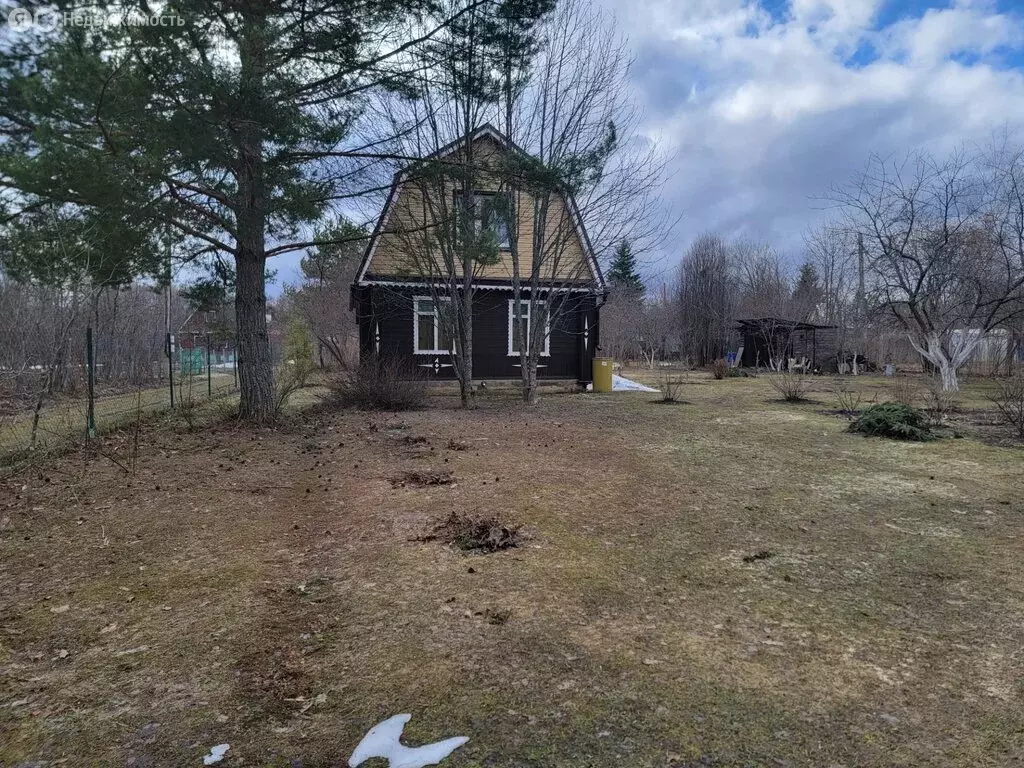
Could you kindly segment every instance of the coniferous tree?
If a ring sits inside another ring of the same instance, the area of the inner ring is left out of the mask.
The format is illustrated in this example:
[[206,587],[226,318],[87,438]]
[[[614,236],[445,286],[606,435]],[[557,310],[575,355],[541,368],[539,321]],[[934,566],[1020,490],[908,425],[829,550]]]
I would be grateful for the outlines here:
[[794,319],[808,322],[814,318],[822,298],[822,290],[817,270],[814,264],[808,262],[802,265],[792,294]]
[[641,293],[644,289],[643,282],[638,272],[638,266],[635,254],[632,251],[629,241],[624,239],[619,245],[613,255],[607,277],[608,282],[615,287]]
[[[0,172],[7,215],[20,218],[49,203],[85,216],[96,210],[134,219],[143,231],[173,231],[186,249],[221,255],[234,262],[241,417],[258,423],[275,415],[274,381],[266,319],[266,259],[313,246],[303,226],[322,217],[335,202],[359,194],[374,183],[366,179],[367,168],[386,151],[386,141],[358,136],[359,119],[373,92],[403,90],[417,63],[409,54],[459,18],[446,14],[435,0],[281,0],[275,3],[172,0],[159,9],[165,24],[64,24],[52,29],[8,30],[0,75]],[[106,17],[154,14],[148,2],[120,0],[94,3],[87,11]],[[62,0],[57,11],[87,12]]]

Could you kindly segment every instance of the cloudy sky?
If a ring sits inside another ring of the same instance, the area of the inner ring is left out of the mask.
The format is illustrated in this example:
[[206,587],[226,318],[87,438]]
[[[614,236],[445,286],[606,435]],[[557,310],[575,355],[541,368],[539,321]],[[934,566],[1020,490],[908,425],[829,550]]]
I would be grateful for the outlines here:
[[798,262],[804,229],[828,214],[815,199],[832,183],[849,179],[872,153],[899,155],[918,147],[942,153],[962,142],[985,142],[998,130],[1024,131],[1024,0],[958,0],[946,3],[903,0],[603,0],[623,24],[636,58],[633,75],[637,98],[647,115],[644,130],[671,151],[673,176],[664,193],[665,204],[683,216],[673,237],[650,271],[653,282],[668,276],[691,238],[703,231],[767,240]]

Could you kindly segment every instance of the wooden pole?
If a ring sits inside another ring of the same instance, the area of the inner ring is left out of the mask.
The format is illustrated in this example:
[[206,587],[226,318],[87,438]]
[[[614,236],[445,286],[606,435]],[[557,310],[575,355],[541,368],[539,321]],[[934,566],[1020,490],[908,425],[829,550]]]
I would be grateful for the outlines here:
[[206,335],[206,359],[208,398],[212,398],[211,360],[211,337],[208,332]]
[[166,348],[168,360],[168,368],[170,392],[170,406],[173,411],[175,405],[174,390],[174,382],[173,371],[174,367],[173,352],[173,335],[170,333],[166,333]]
[[91,439],[95,437],[95,399],[94,395],[95,373],[95,368],[93,342],[93,330],[90,324],[86,330],[87,381],[88,385],[87,437]]

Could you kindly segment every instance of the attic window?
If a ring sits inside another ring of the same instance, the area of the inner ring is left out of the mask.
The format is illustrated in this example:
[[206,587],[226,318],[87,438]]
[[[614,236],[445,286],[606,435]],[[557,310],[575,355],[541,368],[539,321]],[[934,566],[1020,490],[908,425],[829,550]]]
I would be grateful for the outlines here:
[[[473,194],[473,204],[471,212],[473,219],[475,231],[479,233],[484,226],[494,233],[499,249],[506,250],[510,249],[510,241],[507,224],[504,215],[498,208],[498,196],[495,192],[477,191]],[[456,206],[460,204],[463,194],[458,189],[455,193]]]

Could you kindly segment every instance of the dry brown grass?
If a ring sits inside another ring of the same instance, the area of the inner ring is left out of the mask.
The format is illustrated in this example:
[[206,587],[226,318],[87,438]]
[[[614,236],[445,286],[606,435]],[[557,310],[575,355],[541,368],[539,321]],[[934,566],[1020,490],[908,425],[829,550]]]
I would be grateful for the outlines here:
[[[1024,680],[1019,628],[1024,620],[1024,572],[1019,533],[1023,452],[966,439],[911,445],[848,436],[845,422],[807,407],[769,403],[771,388],[760,380],[701,378],[685,385],[686,409],[653,408],[649,394],[559,395],[527,411],[511,395],[487,394],[474,413],[455,411],[452,397],[437,398],[434,409],[400,415],[308,412],[288,428],[262,432],[223,426],[201,433],[175,434],[144,427],[136,474],[74,456],[8,479],[0,492],[0,764],[194,766],[214,743],[232,743],[225,766],[341,766],[363,731],[383,716],[410,710],[409,743],[464,733],[472,738],[445,766],[684,766],[705,758],[716,766],[965,766],[1010,764],[1024,749]],[[454,509],[523,523],[532,534],[523,546],[480,558],[414,539]],[[391,479],[408,471],[454,473],[456,484],[392,488]],[[394,436],[407,431],[430,440],[413,448]],[[429,450],[452,440],[467,450]]]

